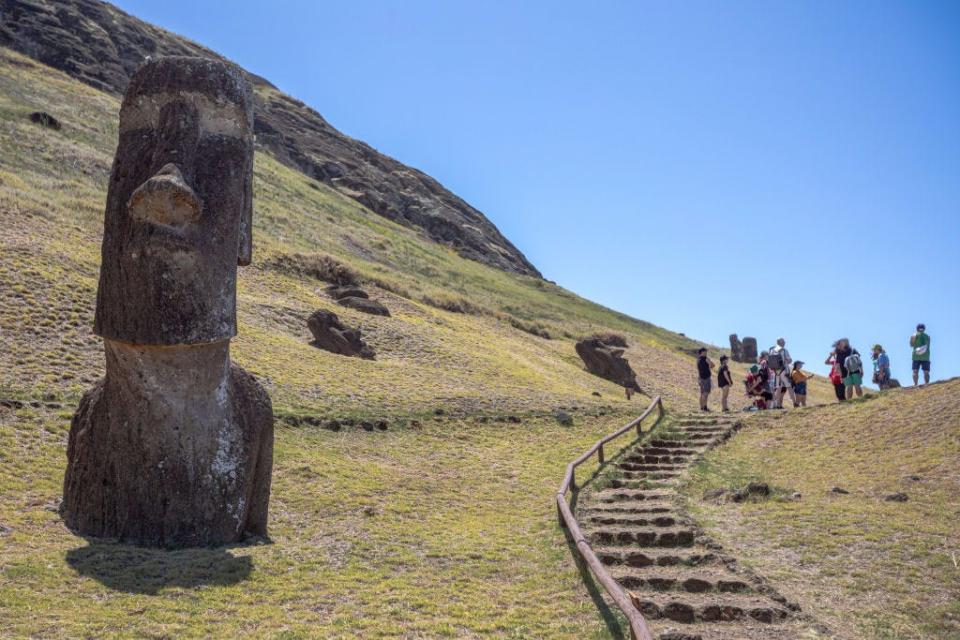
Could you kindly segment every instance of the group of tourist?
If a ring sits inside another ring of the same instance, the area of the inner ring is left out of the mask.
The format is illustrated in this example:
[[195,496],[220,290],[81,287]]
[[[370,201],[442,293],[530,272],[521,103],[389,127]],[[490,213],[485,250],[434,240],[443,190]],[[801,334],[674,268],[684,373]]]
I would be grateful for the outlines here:
[[[753,399],[753,406],[758,409],[782,409],[785,398],[789,397],[794,407],[806,407],[807,381],[815,375],[802,370],[804,361],[793,361],[786,347],[785,338],[779,338],[773,348],[761,352],[757,363],[751,366],[744,380],[747,396]],[[864,364],[858,351],[852,347],[848,339],[842,338],[835,342],[825,364],[831,366],[830,380],[834,387],[839,403],[863,395]],[[913,385],[919,384],[919,371],[923,371],[925,384],[930,382],[930,337],[926,332],[925,325],[920,323],[909,341],[912,351]],[[708,356],[706,348],[699,348],[697,360],[701,411],[709,411],[708,402],[713,385],[713,372],[715,365]],[[873,376],[871,381],[882,390],[899,385],[891,377],[890,358],[880,344],[874,344],[872,350]],[[717,376],[717,385],[720,390],[722,411],[729,412],[728,400],[733,378],[728,365],[729,357],[721,354]]]

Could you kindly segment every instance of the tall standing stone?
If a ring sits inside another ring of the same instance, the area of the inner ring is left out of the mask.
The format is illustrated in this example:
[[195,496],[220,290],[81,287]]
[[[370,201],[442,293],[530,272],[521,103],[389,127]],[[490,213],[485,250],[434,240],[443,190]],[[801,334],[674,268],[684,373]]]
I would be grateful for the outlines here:
[[734,362],[743,362],[742,344],[736,333],[734,334],[730,334],[729,338],[731,354],[731,357]]
[[253,377],[230,361],[230,339],[236,335],[236,268],[251,261],[253,134],[252,99],[249,87],[237,69],[223,62],[200,58],[168,57],[144,63],[132,77],[120,110],[119,142],[108,188],[94,332],[105,340],[106,377],[83,396],[70,428],[62,514],[67,525],[77,533],[152,546],[201,546],[223,544],[266,534],[272,463],[273,419],[270,397]]
[[741,353],[742,355],[742,362],[749,363],[756,363],[758,356],[757,338],[749,337],[744,337],[742,341]]

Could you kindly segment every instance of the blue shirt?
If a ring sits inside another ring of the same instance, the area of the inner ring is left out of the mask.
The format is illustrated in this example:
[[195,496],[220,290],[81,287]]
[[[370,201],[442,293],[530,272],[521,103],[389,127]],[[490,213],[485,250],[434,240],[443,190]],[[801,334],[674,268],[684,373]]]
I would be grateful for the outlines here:
[[879,372],[885,369],[889,369],[890,365],[890,361],[888,356],[885,352],[881,352],[879,356],[874,360],[874,364],[875,370]]

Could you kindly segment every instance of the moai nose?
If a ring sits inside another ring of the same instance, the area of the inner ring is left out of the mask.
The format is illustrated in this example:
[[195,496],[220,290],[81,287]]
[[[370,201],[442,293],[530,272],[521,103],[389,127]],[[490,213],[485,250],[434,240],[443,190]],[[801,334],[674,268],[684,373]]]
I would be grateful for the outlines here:
[[136,189],[131,196],[127,205],[129,215],[135,219],[156,224],[175,226],[197,221],[200,217],[202,208],[200,200],[192,189],[184,180],[181,172],[175,163],[167,163],[159,171]]

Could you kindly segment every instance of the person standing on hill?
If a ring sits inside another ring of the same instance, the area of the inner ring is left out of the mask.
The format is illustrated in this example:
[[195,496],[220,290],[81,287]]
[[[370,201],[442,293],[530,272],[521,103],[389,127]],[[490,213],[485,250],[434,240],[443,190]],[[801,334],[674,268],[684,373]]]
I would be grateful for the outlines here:
[[729,412],[728,401],[729,392],[732,385],[732,377],[729,368],[727,364],[729,356],[721,355],[720,360],[720,367],[718,371],[718,386],[721,391],[722,412]]
[[873,345],[873,363],[874,367],[873,382],[882,390],[888,388],[890,379],[890,361],[888,356],[880,344]]
[[768,364],[774,375],[774,408],[783,408],[783,395],[788,394],[795,406],[796,399],[791,378],[792,359],[785,345],[785,339],[781,337],[777,339],[776,345],[770,351],[768,357]]
[[715,365],[707,356],[707,348],[700,348],[697,353],[698,355],[697,361],[700,396],[700,411],[710,411],[707,405],[710,392],[712,388],[712,369]]
[[862,387],[863,365],[859,352],[851,347],[848,339],[844,338],[838,342],[837,355],[838,362],[841,363],[841,372],[843,375],[843,382],[845,386],[845,395],[847,400],[852,399],[855,392],[858,397],[862,396]]
[[831,383],[833,384],[838,402],[844,402],[846,398],[845,387],[843,380],[842,368],[837,356],[837,350],[839,345],[839,341],[833,344],[833,350],[825,361],[825,364],[831,366],[831,371],[829,377]]
[[930,380],[930,344],[931,340],[930,336],[926,333],[924,323],[919,323],[916,328],[916,333],[910,339],[910,345],[912,348],[912,360],[913,382],[915,387],[918,383],[919,371],[922,367],[924,374],[924,384],[929,384]]
[[797,361],[793,364],[793,368],[790,375],[793,386],[793,390],[795,394],[794,407],[806,407],[807,381],[814,376],[802,371],[803,361]]

